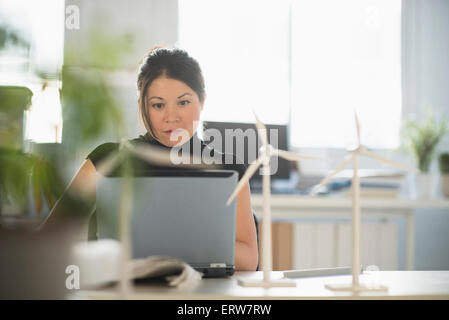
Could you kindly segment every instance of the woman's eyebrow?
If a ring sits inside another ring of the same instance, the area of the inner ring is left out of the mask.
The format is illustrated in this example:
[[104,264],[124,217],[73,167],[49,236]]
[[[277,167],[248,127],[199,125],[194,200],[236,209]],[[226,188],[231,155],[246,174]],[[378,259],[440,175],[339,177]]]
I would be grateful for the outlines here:
[[178,97],[178,99],[181,98],[186,95],[193,95],[189,93],[186,93],[182,94],[182,95]]
[[155,99],[153,98],[163,100],[163,98],[156,96],[152,96],[154,97],[151,97],[147,100],[150,101],[151,99]]

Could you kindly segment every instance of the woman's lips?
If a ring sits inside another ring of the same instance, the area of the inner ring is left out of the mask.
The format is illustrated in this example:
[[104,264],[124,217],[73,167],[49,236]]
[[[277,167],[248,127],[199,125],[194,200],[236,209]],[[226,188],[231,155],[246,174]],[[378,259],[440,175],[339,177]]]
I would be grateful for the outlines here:
[[164,133],[170,136],[170,135],[174,133],[178,133],[182,132],[182,129],[175,129],[171,130],[168,130],[164,131]]

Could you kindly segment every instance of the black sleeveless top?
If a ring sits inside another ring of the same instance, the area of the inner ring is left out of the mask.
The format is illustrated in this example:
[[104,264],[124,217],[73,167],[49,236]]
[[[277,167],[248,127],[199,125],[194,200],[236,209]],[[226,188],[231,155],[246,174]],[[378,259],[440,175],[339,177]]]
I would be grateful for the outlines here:
[[[191,155],[196,156],[202,160],[202,155],[206,154],[211,156],[215,159],[217,159],[217,164],[206,165],[202,162],[205,168],[208,169],[234,170],[238,172],[239,180],[240,180],[245,172],[247,167],[239,158],[232,154],[223,152],[210,148],[203,140],[199,139],[196,133],[192,137],[192,138],[180,147],[184,153],[185,149]],[[153,170],[190,170],[189,165],[183,166],[165,166],[152,164],[135,156],[131,156],[131,162],[134,172]],[[119,147],[119,143],[104,143],[93,150],[86,158],[90,160],[96,168],[99,163],[106,157],[112,153],[118,151]],[[132,144],[147,144],[161,148],[170,150],[172,148],[164,145],[147,133],[129,141]],[[120,170],[120,166],[112,170],[117,174]]]

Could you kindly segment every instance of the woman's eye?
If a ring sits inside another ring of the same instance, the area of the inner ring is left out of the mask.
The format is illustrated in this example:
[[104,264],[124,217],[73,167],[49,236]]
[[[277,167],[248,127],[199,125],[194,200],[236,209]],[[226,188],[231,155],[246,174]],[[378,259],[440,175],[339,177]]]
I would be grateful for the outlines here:
[[180,103],[182,106],[186,106],[186,105],[190,104],[190,101],[186,100],[182,100],[184,101],[180,101]]
[[158,109],[162,108],[163,104],[161,103],[155,103],[157,104],[153,104],[152,107]]

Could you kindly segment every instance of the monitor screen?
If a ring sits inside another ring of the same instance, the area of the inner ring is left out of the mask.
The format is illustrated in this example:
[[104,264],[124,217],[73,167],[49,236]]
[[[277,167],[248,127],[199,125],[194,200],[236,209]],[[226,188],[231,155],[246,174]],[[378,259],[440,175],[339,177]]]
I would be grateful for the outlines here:
[[[206,121],[205,126],[204,137],[205,143],[222,152],[234,154],[247,165],[248,165],[259,156],[259,149],[261,146],[255,124],[251,123],[219,122]],[[288,129],[287,125],[282,125],[266,124],[268,140],[273,147],[284,150],[288,150]],[[271,157],[270,173],[272,179],[290,179],[291,162],[287,160],[277,157]],[[259,168],[253,176],[249,182],[257,181],[262,179],[261,171]]]

